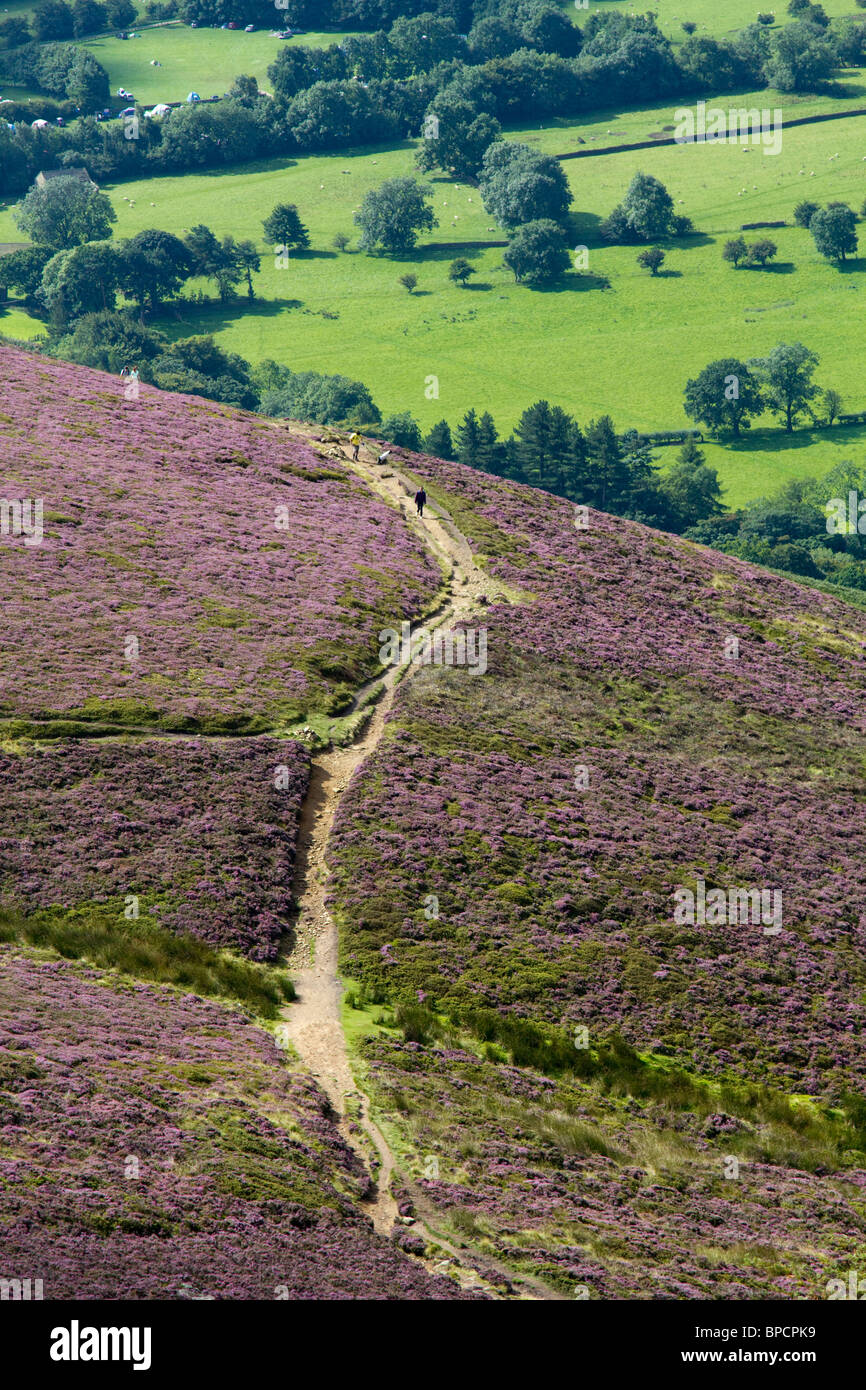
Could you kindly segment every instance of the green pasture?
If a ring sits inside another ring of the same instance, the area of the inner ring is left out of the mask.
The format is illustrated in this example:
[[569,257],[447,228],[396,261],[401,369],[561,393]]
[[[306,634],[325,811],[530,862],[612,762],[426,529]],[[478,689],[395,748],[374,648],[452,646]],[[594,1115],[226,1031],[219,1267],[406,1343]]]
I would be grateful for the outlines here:
[[[252,33],[208,28],[195,29],[176,23],[142,30],[136,39],[121,40],[116,37],[89,38],[83,41],[109,73],[112,94],[121,86],[133,92],[137,101],[145,105],[183,100],[190,91],[197,91],[202,97],[225,93],[239,74],[254,76],[265,91],[269,89],[267,70],[283,47],[301,43],[308,46],[321,46],[339,40],[339,35],[317,33],[290,40],[279,40],[263,28]],[[161,67],[150,66],[154,58],[161,63]]]
[[[114,35],[89,37],[74,42],[90,49],[108,73],[112,95],[122,86],[133,93],[137,102],[150,106],[162,101],[170,102],[184,100],[190,91],[196,91],[203,97],[224,93],[238,74],[254,76],[265,91],[269,89],[267,70],[283,46],[300,43],[318,47],[339,41],[342,35],[331,33],[312,33],[290,40],[280,40],[263,28],[252,33],[208,28],[193,29],[176,22],[135,30],[135,39],[122,40]],[[24,97],[23,90],[5,86],[3,96]],[[152,60],[157,60],[162,66],[151,66]]]
[[[841,391],[847,409],[866,409],[857,343],[863,341],[866,223],[861,257],[840,270],[819,256],[809,233],[791,226],[767,232],[779,245],[778,263],[765,270],[733,269],[721,260],[723,242],[748,221],[790,219],[796,201],[844,199],[859,209],[866,198],[866,116],[787,130],[777,156],[737,145],[674,146],[570,161],[564,164],[575,194],[571,244],[588,248],[588,271],[567,274],[555,288],[539,290],[515,284],[498,247],[456,249],[444,243],[501,240],[474,187],[430,177],[439,226],[412,254],[394,259],[332,250],[335,233],[354,234],[352,216],[366,191],[389,176],[413,173],[413,145],[246,165],[226,171],[129,182],[107,189],[118,212],[118,238],[155,225],[181,234],[198,222],[259,244],[263,259],[253,304],[244,297],[219,305],[212,286],[190,284],[210,297],[200,304],[185,299],[157,322],[172,337],[211,331],[223,346],[257,362],[269,356],[299,369],[339,372],[365,380],[384,413],[407,409],[427,428],[444,415],[454,426],[469,407],[491,410],[502,432],[510,429],[526,406],[542,395],[585,421],[609,412],[619,428],[672,429],[687,423],[681,406],[684,383],[714,357],[760,355],[781,341],[802,341],[820,355],[819,382]],[[783,434],[769,416],[737,448],[714,444],[707,449],[734,503],[768,491],[788,477],[816,473],[857,452],[864,432],[854,429]],[[655,279],[636,265],[637,248],[609,247],[598,238],[598,223],[622,196],[636,168],[660,177],[699,230],[695,236],[670,245],[663,272]],[[280,268],[263,240],[261,220],[279,200],[296,202],[311,231],[313,249]],[[510,133],[548,148],[575,149],[597,122]],[[447,264],[458,254],[466,254],[478,272],[466,290],[448,283]],[[672,107],[629,115],[634,135],[670,123]],[[13,308],[0,321],[0,331],[11,332],[24,337],[26,315]],[[8,206],[0,209],[0,242],[19,239]],[[418,275],[418,291],[410,296],[398,281],[409,270]],[[779,98],[762,93],[759,104],[775,106]]]
[[[779,26],[789,22],[786,0],[774,0],[770,3],[758,3],[754,0],[728,0],[723,5],[717,0],[655,0],[644,5],[631,0],[606,0],[601,6],[590,1],[583,8],[571,0],[557,0],[563,10],[582,28],[591,13],[607,14],[612,12],[643,13],[649,10],[655,14],[660,28],[674,40],[687,37],[681,27],[683,20],[697,22],[697,36],[723,37],[734,33],[755,22],[758,12],[774,13]],[[832,18],[858,13],[852,0],[822,0],[825,11]]]
[[36,321],[22,309],[18,307],[13,303],[0,303],[0,334],[11,338],[22,339],[33,339],[45,333],[45,326]]

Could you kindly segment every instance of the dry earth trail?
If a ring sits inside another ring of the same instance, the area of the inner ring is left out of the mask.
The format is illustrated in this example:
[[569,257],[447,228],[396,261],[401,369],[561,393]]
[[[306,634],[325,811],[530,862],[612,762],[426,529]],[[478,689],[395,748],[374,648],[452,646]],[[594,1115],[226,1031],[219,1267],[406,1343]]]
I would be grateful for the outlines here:
[[[351,1067],[341,1021],[342,988],[338,967],[338,930],[326,906],[327,880],[326,854],[336,809],[349,781],[380,741],[402,668],[392,667],[382,679],[383,690],[361,735],[349,747],[334,747],[312,759],[310,788],[301,814],[296,869],[297,915],[293,945],[284,961],[293,976],[298,998],[283,1010],[282,1032],[329,1097],[344,1136],[369,1167],[370,1153],[358,1129],[375,1152],[378,1166],[374,1195],[366,1205],[377,1230],[389,1236],[399,1218],[390,1183],[397,1162],[386,1140],[370,1114],[367,1095],[359,1091]],[[323,456],[344,462],[372,491],[403,512],[406,522],[435,554],[444,571],[444,593],[439,607],[423,621],[426,628],[449,627],[483,613],[484,602],[512,601],[517,597],[477,564],[467,541],[447,514],[428,502],[423,519],[417,517],[413,499],[415,489],[395,464],[380,465],[363,456],[355,463],[346,444],[327,432],[318,449]],[[557,1297],[539,1281],[515,1274],[488,1256],[475,1256],[458,1249],[436,1230],[437,1213],[420,1188],[401,1170],[400,1179],[411,1192],[417,1215],[415,1227],[445,1252],[446,1262],[465,1287],[481,1288],[495,1296],[508,1287],[525,1297],[546,1299]],[[288,423],[282,427],[309,439],[307,431]],[[402,678],[411,679],[412,667]]]

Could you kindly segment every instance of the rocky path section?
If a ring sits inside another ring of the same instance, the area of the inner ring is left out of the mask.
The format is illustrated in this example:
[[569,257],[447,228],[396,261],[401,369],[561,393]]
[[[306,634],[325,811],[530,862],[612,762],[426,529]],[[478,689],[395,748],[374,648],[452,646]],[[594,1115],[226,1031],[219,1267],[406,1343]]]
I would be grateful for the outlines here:
[[[380,742],[402,668],[393,666],[382,679],[382,692],[362,735],[349,747],[334,748],[314,758],[308,795],[301,816],[295,879],[298,910],[293,945],[286,959],[299,998],[285,1009],[281,1031],[328,1096],[340,1121],[341,1131],[369,1165],[371,1145],[378,1170],[369,1208],[376,1229],[389,1236],[400,1219],[390,1182],[397,1164],[389,1145],[370,1114],[368,1097],[358,1090],[352,1071],[341,1021],[342,988],[338,968],[338,931],[326,905],[327,881],[326,853],[336,810],[349,781]],[[420,535],[442,564],[444,579],[442,601],[422,626],[447,628],[477,615],[486,602],[511,601],[516,597],[477,564],[468,542],[446,513],[428,502],[423,519],[416,516],[413,486],[396,465],[379,465],[368,456],[353,462],[348,448],[337,436],[326,434],[319,446],[323,456],[345,462],[370,489],[402,511],[407,525]],[[517,1276],[497,1261],[460,1252],[434,1228],[437,1214],[421,1189],[401,1170],[400,1179],[410,1189],[420,1225],[427,1239],[445,1252],[444,1259],[464,1287],[482,1288],[496,1297],[507,1291],[542,1300],[556,1296],[537,1280]],[[287,425],[288,430],[307,436],[299,426]],[[430,1267],[442,1273],[442,1257]]]

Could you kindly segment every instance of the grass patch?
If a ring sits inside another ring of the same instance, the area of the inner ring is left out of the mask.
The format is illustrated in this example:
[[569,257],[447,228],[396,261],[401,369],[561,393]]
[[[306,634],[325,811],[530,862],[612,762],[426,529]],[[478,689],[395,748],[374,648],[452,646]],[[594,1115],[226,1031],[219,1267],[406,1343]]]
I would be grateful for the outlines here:
[[81,960],[96,966],[115,969],[141,980],[173,985],[205,996],[231,999],[262,1019],[276,1019],[281,1006],[295,998],[294,986],[286,972],[244,960],[189,935],[175,935],[154,923],[142,920],[125,920],[121,903],[113,910],[105,905],[90,905],[66,911],[48,909],[26,917],[0,909],[0,941],[18,942],[53,951],[66,960]]

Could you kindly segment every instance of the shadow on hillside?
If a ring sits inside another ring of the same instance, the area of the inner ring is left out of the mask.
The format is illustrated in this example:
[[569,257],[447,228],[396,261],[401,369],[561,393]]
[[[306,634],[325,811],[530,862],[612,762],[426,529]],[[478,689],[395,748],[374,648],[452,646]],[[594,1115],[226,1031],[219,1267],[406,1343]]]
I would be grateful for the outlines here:
[[866,268],[866,258],[862,257],[855,257],[837,265],[837,269],[842,273],[862,273]]
[[774,274],[790,274],[794,272],[796,268],[795,263],[784,261],[768,263],[764,266],[754,265],[744,265],[741,269],[761,274],[769,273]]
[[521,287],[530,289],[537,293],[582,293],[592,290],[604,290],[612,288],[608,276],[581,272],[569,272],[549,282],[541,283],[534,283],[527,281],[521,282]]
[[[856,82],[842,82],[831,80],[824,83],[815,85],[814,91],[817,95],[824,95],[836,99],[848,99],[866,94],[866,87]],[[861,72],[857,67],[844,70],[848,72]]]
[[299,261],[306,261],[322,259],[337,259],[339,254],[336,250],[330,250],[311,248],[305,249],[295,249],[290,252],[290,260]]
[[245,297],[239,297],[229,302],[209,301],[201,303],[181,299],[165,309],[163,313],[153,319],[152,324],[172,338],[187,334],[216,333],[231,325],[241,318],[273,318],[284,312],[303,308],[303,301],[295,299],[256,299],[252,301]]
[[[202,178],[219,178],[243,174],[270,173],[296,167],[299,161],[288,156],[276,156],[271,158],[246,162],[246,160],[232,165],[196,168],[195,175]],[[182,169],[167,168],[160,176],[168,178],[179,178],[189,171],[186,167]],[[105,189],[111,189],[128,180],[119,179],[114,183],[106,182]]]
[[657,279],[678,278],[682,278],[682,272],[674,269],[662,269],[657,271],[655,277],[651,277]]
[[571,246],[585,245],[589,247],[604,247],[610,244],[602,237],[599,229],[604,219],[600,216],[583,210],[579,213],[570,213],[567,219],[567,235]]
[[714,245],[718,239],[714,236],[697,230],[684,236],[678,237],[669,237],[664,239],[662,244],[669,249],[679,249],[686,250]]
[[[728,434],[712,440],[726,450],[735,455],[761,452],[777,454],[807,450],[820,443],[831,441],[838,446],[862,449],[866,435],[866,427],[853,425],[818,428],[811,425],[796,428],[789,435],[781,423],[775,428],[766,426],[746,432],[737,439]],[[712,438],[707,431],[706,438],[709,442]]]
[[587,272],[576,272],[577,283],[569,286],[576,291],[603,290],[608,290],[612,288],[610,279],[607,275]]
[[486,249],[504,249],[504,243],[497,247],[496,243],[475,239],[464,243],[455,241],[447,244],[429,243],[401,254],[400,259],[419,263],[451,261],[460,257],[471,261],[479,256]]
[[[591,249],[607,249],[621,245],[632,246],[639,249],[647,244],[639,241],[623,243],[609,241],[601,233],[601,225],[606,219],[582,211],[569,217],[567,234],[572,245],[584,245]],[[670,236],[659,239],[660,244],[669,249],[689,250],[714,245],[717,238],[698,229],[686,235],[677,237]]]

